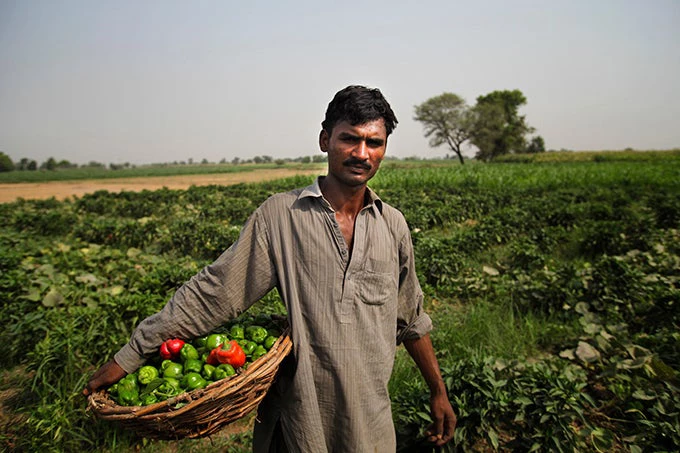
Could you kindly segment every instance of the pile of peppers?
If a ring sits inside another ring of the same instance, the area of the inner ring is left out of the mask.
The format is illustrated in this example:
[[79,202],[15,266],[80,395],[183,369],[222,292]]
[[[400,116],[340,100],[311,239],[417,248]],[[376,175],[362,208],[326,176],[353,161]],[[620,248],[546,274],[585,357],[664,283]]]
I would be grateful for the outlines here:
[[[108,389],[109,394],[118,404],[126,406],[143,406],[163,401],[185,392],[204,388],[210,384],[237,374],[240,369],[245,369],[250,364],[267,353],[280,336],[280,331],[274,323],[268,321],[268,327],[256,324],[237,323],[205,336],[188,341],[175,338],[164,341],[159,348],[158,355],[150,359],[148,364],[143,366],[134,373],[126,376]],[[260,321],[271,319],[260,317]]]

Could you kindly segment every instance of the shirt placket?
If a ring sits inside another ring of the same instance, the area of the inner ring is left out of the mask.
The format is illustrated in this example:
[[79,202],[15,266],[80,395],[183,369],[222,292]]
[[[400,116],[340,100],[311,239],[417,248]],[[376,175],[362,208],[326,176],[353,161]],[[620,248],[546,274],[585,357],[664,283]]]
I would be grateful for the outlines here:
[[366,207],[364,207],[355,220],[354,235],[354,242],[351,257],[344,275],[343,290],[340,315],[342,323],[350,323],[352,318],[352,312],[357,295],[359,281],[357,278],[365,258],[365,252]]

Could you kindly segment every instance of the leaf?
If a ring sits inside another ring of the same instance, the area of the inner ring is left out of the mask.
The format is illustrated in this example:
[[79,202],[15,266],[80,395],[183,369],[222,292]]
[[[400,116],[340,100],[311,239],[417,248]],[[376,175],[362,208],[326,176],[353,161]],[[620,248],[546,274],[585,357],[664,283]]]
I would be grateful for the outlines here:
[[664,381],[670,381],[676,379],[676,373],[674,369],[669,366],[658,357],[654,356],[651,361],[650,367],[654,374]]
[[128,258],[135,258],[139,256],[142,252],[141,250],[133,247],[128,249],[126,254]]
[[499,271],[496,269],[492,267],[488,266],[483,266],[483,272],[489,275],[494,276],[495,276],[499,275]]
[[496,449],[497,450],[499,446],[499,441],[497,433],[492,428],[488,429],[487,434],[495,450]]
[[584,326],[584,332],[588,334],[593,335],[597,334],[602,328],[602,326],[598,324],[593,323],[589,323]]
[[36,270],[37,273],[40,273],[45,275],[51,278],[54,275],[55,271],[54,266],[50,264],[44,264],[39,266]]
[[652,355],[650,350],[635,344],[631,344],[625,346],[625,347],[629,354],[633,359],[644,358],[651,358]]
[[21,296],[22,298],[33,302],[37,302],[41,300],[41,292],[39,289],[35,288],[30,288],[28,292],[28,294]]
[[146,395],[150,393],[156,389],[165,382],[163,378],[157,378],[146,384],[144,390],[140,393],[140,397]]
[[90,273],[86,273],[88,274],[83,274],[76,277],[75,276],[75,281],[80,283],[89,284],[95,285],[98,281],[97,277]]
[[420,418],[426,421],[431,423],[432,421],[430,414],[426,413],[427,412],[418,411],[417,414]]
[[600,352],[588,343],[583,341],[579,341],[578,345],[575,352],[576,356],[583,361],[588,363],[592,363],[598,361],[601,357]]
[[559,355],[562,358],[573,360],[575,359],[575,353],[574,355],[575,350],[573,349],[567,349],[560,352]]
[[649,394],[643,390],[639,389],[634,392],[633,391],[632,397],[636,399],[646,401],[650,401],[656,399],[656,395],[653,395]]
[[585,302],[579,302],[575,305],[574,309],[577,313],[581,314],[585,314],[589,312],[589,305]]
[[532,400],[525,396],[519,396],[514,399],[515,402],[520,404],[523,406],[527,406],[533,404]]
[[98,308],[99,305],[97,301],[88,296],[85,296],[81,301],[81,303],[85,305],[89,308],[94,309]]
[[63,304],[65,299],[56,289],[51,289],[46,296],[42,299],[42,305],[46,307],[54,307]]
[[123,293],[124,291],[124,287],[120,285],[116,285],[109,288],[109,293],[113,296],[117,296]]

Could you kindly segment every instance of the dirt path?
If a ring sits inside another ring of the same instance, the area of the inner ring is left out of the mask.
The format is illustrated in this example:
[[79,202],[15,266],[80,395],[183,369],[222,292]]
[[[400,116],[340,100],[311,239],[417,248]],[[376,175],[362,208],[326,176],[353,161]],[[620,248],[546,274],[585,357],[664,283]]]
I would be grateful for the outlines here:
[[199,186],[216,184],[221,185],[228,185],[240,183],[250,183],[283,178],[298,175],[314,175],[323,173],[323,170],[266,169],[244,172],[217,174],[132,178],[73,181],[56,181],[37,183],[0,184],[0,203],[13,202],[19,198],[28,199],[47,199],[53,197],[60,200],[75,196],[77,197],[100,190],[106,190],[111,192],[130,191],[155,190],[165,187],[172,189],[185,189],[193,185]]

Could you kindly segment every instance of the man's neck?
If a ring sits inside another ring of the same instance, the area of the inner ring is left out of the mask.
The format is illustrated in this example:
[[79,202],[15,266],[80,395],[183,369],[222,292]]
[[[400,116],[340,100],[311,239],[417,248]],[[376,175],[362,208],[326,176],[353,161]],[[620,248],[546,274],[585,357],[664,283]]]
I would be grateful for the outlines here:
[[337,212],[349,215],[353,217],[357,215],[365,205],[367,189],[366,184],[358,186],[349,186],[339,183],[330,176],[327,176],[320,180],[320,189],[325,199],[330,203],[332,208]]

